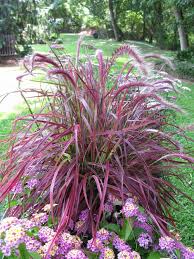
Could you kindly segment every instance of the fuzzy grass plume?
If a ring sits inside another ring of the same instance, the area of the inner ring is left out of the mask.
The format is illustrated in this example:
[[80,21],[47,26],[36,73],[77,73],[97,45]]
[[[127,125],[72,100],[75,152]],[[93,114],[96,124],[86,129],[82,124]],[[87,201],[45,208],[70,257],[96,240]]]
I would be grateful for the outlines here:
[[[168,123],[168,115],[165,115],[165,109],[179,109],[175,105],[168,102],[160,94],[173,89],[173,82],[169,80],[155,79],[150,79],[145,60],[131,46],[125,45],[116,50],[108,60],[103,57],[102,51],[97,50],[95,62],[89,58],[83,62],[79,61],[78,55],[75,62],[71,59],[67,59],[64,63],[57,58],[36,54],[25,62],[28,73],[32,76],[39,76],[44,74],[46,86],[39,89],[24,89],[22,93],[30,92],[41,105],[40,111],[32,113],[16,120],[10,138],[10,147],[6,158],[1,167],[0,201],[4,200],[8,195],[10,199],[20,199],[21,203],[6,212],[11,215],[20,216],[25,212],[29,214],[42,209],[47,203],[51,204],[53,219],[57,218],[58,234],[69,226],[70,220],[76,221],[81,211],[88,208],[90,216],[84,227],[92,234],[96,232],[103,215],[105,202],[108,195],[113,195],[123,203],[128,197],[133,196],[137,198],[139,203],[148,213],[162,233],[168,233],[168,222],[173,220],[168,209],[172,201],[176,201],[174,195],[178,189],[168,181],[168,176],[175,175],[181,167],[193,163],[194,159],[183,153],[182,148],[178,142],[174,140],[171,132],[166,132],[165,127]],[[36,179],[36,184],[29,192],[13,193],[13,189],[20,184],[24,190],[31,179]],[[115,62],[122,55],[128,54],[129,62],[125,63],[118,73],[115,68]],[[21,120],[25,126],[18,131],[14,130]],[[53,204],[59,204],[55,208]]]

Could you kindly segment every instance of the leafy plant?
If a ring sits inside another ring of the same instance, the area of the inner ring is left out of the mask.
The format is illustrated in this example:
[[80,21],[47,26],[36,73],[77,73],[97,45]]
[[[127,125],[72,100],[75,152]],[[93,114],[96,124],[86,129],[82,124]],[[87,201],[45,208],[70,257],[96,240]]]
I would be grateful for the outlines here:
[[[8,194],[10,199],[18,198],[22,200],[22,204],[8,210],[6,214],[21,216],[24,212],[31,213],[35,210],[40,211],[46,203],[50,202],[52,210],[52,219],[57,218],[58,224],[57,236],[67,227],[71,220],[76,221],[80,212],[84,209],[89,208],[90,216],[84,227],[94,235],[103,216],[105,200],[108,194],[112,194],[123,202],[131,195],[137,197],[140,204],[151,217],[162,233],[168,233],[168,222],[174,223],[168,208],[172,201],[176,201],[173,195],[179,190],[168,181],[168,176],[177,174],[170,169],[178,170],[187,163],[193,163],[194,159],[183,153],[182,148],[178,142],[174,140],[172,135],[164,130],[169,121],[164,109],[179,109],[159,95],[165,91],[173,89],[173,82],[167,79],[161,80],[155,80],[149,76],[145,60],[134,49],[127,45],[122,46],[115,51],[110,59],[105,59],[101,51],[97,51],[95,63],[89,59],[84,63],[79,62],[80,41],[78,47],[78,53],[74,64],[73,59],[67,59],[64,64],[57,58],[52,58],[36,53],[25,65],[30,74],[40,76],[41,71],[47,77],[41,81],[51,85],[45,88],[24,90],[23,94],[30,91],[39,101],[41,105],[40,111],[17,119],[13,127],[13,132],[10,137],[10,148],[6,160],[2,165],[1,170],[2,180],[0,184],[0,201],[4,200]],[[20,185],[24,189],[28,183],[29,179],[36,179],[37,183],[29,195],[24,192],[19,194],[12,194],[12,190]],[[118,58],[123,55],[128,55],[130,59],[120,71],[115,71],[115,64]],[[24,121],[24,127],[17,132],[15,131],[18,121]],[[54,203],[59,205],[53,209]],[[93,215],[97,215],[95,221]]]

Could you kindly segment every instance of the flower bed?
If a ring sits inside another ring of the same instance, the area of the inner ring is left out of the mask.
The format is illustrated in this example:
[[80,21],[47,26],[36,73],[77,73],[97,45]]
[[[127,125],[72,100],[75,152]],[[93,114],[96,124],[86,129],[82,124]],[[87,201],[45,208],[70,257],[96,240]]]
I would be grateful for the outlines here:
[[[176,191],[183,193],[170,183],[169,176],[181,177],[178,173],[183,167],[192,165],[194,159],[183,152],[183,148],[168,129],[173,127],[169,121],[168,111],[174,109],[181,110],[176,105],[165,100],[165,94],[168,93],[168,98],[176,86],[175,82],[167,78],[153,76],[148,65],[145,61],[147,57],[143,57],[135,50],[127,45],[118,48],[108,60],[103,57],[102,51],[97,50],[95,60],[80,61],[79,52],[81,42],[78,43],[76,62],[69,58],[64,64],[60,59],[37,54],[24,62],[30,75],[48,85],[39,89],[26,89],[22,91],[23,97],[27,91],[33,93],[39,110],[34,112],[31,107],[29,115],[16,119],[13,126],[13,131],[8,140],[10,147],[5,160],[1,165],[0,201],[8,200],[6,217],[1,223],[1,251],[6,256],[26,258],[85,258],[161,258],[165,256],[188,259],[193,258],[193,251],[186,247],[177,240],[177,235],[169,232],[169,226],[175,224],[168,208],[176,201]],[[130,59],[118,72],[115,63],[121,55],[128,55]],[[17,125],[22,122],[24,126],[17,131]],[[177,135],[179,130],[175,126]],[[25,97],[26,103],[30,106]]]
[[58,259],[62,258],[71,259],[85,259],[89,258],[112,259],[116,258],[121,259],[136,259],[145,258],[154,259],[166,257],[173,258],[191,259],[194,258],[194,251],[190,248],[185,247],[181,242],[176,239],[176,234],[174,233],[170,236],[165,235],[161,236],[152,220],[144,211],[133,198],[128,198],[121,210],[119,210],[121,202],[115,201],[111,198],[105,205],[106,211],[99,230],[96,231],[92,239],[91,233],[87,233],[82,227],[84,223],[88,221],[89,215],[89,210],[87,209],[81,212],[78,220],[75,224],[71,222],[66,231],[56,238],[56,234],[55,227],[51,224],[50,209],[50,205],[46,205],[42,212],[34,214],[29,218],[25,218],[19,219],[15,217],[8,217],[3,219],[0,223],[0,250],[6,258],[17,258],[22,255],[26,258],[54,258]]

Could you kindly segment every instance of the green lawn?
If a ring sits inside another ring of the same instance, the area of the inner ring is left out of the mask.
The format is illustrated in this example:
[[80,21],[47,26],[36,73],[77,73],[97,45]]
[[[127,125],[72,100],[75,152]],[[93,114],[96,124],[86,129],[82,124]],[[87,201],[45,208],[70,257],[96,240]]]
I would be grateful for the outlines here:
[[[177,228],[181,235],[185,244],[190,245],[192,244],[192,240],[194,240],[194,206],[186,198],[181,195],[176,195],[179,202],[178,207],[176,205],[177,211],[172,212],[175,218],[177,223]],[[184,127],[193,123],[194,125],[194,83],[189,83],[182,83],[191,90],[189,91],[185,91],[179,95],[178,94],[177,103],[188,113],[184,114],[177,113],[175,117],[173,118],[179,126]],[[92,44],[96,48],[101,48],[106,56],[110,56],[113,51],[123,43],[118,43],[112,40],[106,40],[94,39],[91,37],[85,37],[84,42],[88,44]],[[187,175],[187,185],[185,186],[182,182],[172,179],[173,183],[178,187],[185,192],[194,199],[194,195],[192,191],[194,183],[194,175],[192,170],[186,168],[182,171]],[[127,43],[135,46],[139,48],[141,52],[146,53],[153,53],[162,54],[169,57],[173,57],[174,53],[170,51],[162,51],[155,47],[149,44],[140,42],[134,42],[128,41]],[[65,34],[61,35],[62,40],[63,38],[65,53],[75,55],[76,49],[76,44],[78,39],[78,35],[72,35]],[[6,118],[0,116],[0,126],[1,138],[6,137],[1,135],[7,135],[10,131],[12,121],[17,114],[16,110],[15,114],[11,114]],[[42,45],[32,45],[34,52],[49,52],[49,45]],[[191,142],[187,141],[183,138],[180,138],[180,141],[187,147],[190,152],[194,151],[194,149]],[[1,144],[0,151],[2,153],[6,150],[6,146]],[[188,133],[188,136],[194,138],[194,132],[192,133]],[[84,53],[83,49],[80,53]],[[122,58],[119,62],[123,62]]]
[[[150,44],[142,42],[135,41],[115,42],[117,41],[111,39],[107,40],[101,39],[93,39],[95,38],[89,36],[85,36],[83,39],[83,43],[92,45],[96,48],[98,49],[102,49],[105,56],[110,56],[115,49],[125,43],[132,45],[140,49],[142,53],[147,54],[145,53],[150,53],[161,54],[170,57],[174,55],[174,52],[170,51],[161,50],[158,48]],[[76,34],[61,34],[60,39],[64,40],[63,41],[63,45],[66,53],[73,55],[75,55],[76,51],[76,47],[79,36]],[[33,51],[38,52],[47,52],[50,50],[49,45],[41,44],[34,44],[36,45],[32,45],[32,47]],[[81,52],[82,53],[86,52],[85,51],[82,47]],[[51,42],[47,44],[51,44]]]

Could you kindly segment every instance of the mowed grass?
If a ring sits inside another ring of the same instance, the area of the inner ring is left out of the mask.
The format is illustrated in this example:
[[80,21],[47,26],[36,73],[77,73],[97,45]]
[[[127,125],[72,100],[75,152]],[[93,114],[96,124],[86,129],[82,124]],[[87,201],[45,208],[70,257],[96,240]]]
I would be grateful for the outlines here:
[[[177,195],[177,199],[179,204],[175,206],[177,210],[172,210],[172,213],[176,221],[177,226],[177,230],[180,234],[184,243],[191,246],[193,244],[194,236],[194,207],[192,203],[186,198],[182,195]],[[183,83],[184,86],[189,88],[191,91],[184,91],[177,96],[177,104],[181,106],[186,112],[185,114],[176,113],[171,119],[178,125],[185,128],[189,125],[194,125],[194,83],[186,82],[188,83]],[[94,39],[91,37],[84,37],[84,43],[92,45],[97,49],[102,49],[106,57],[110,56],[115,49],[124,43],[118,43],[113,40],[108,40]],[[184,184],[176,179],[170,179],[174,184],[188,195],[194,199],[194,194],[193,190],[194,182],[194,177],[193,170],[187,168],[182,169],[182,174],[186,175],[187,180]],[[140,42],[128,41],[124,42],[130,44],[138,48],[143,54],[150,53],[154,53],[164,55],[168,57],[173,57],[175,53],[171,51],[162,51],[156,47],[146,43]],[[64,52],[70,55],[75,55],[76,51],[76,47],[79,36],[75,34],[62,34],[60,38],[63,40]],[[5,115],[2,118],[0,114],[0,127],[1,139],[10,133],[10,131],[13,119],[21,113],[21,109],[15,113],[8,115],[5,119]],[[50,51],[49,45],[37,44],[32,46],[35,53],[36,52],[46,53]],[[180,142],[187,148],[188,152],[193,154],[194,150],[193,143],[183,138],[179,138]],[[81,47],[81,54],[88,54],[94,54],[94,50],[89,50],[89,53],[86,53],[85,49]],[[6,151],[7,147],[5,144],[1,144],[0,149],[1,154]],[[194,139],[194,132],[187,132],[187,136]],[[123,63],[127,58],[125,57],[119,59],[119,65]]]
[[[150,44],[142,42],[135,41],[131,41],[117,42],[116,41],[111,39],[107,40],[103,39],[94,39],[93,37],[89,36],[84,36],[83,39],[83,45],[86,44],[91,45],[97,49],[102,49],[105,56],[110,56],[114,50],[118,47],[123,45],[125,43],[133,46],[138,48],[143,54],[152,53],[164,55],[168,57],[173,57],[175,52],[162,50]],[[76,52],[77,42],[80,37],[79,35],[75,34],[61,34],[60,38],[63,42],[64,52],[70,55],[75,55]],[[50,47],[52,44],[52,42],[48,42],[48,44],[38,44],[32,45],[32,47],[33,51],[38,52],[48,52],[50,51]],[[85,47],[81,48],[81,54],[87,54],[84,48]],[[89,53],[90,54],[94,52],[92,49]]]

